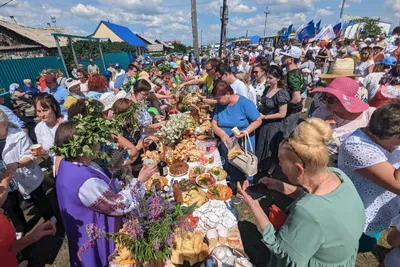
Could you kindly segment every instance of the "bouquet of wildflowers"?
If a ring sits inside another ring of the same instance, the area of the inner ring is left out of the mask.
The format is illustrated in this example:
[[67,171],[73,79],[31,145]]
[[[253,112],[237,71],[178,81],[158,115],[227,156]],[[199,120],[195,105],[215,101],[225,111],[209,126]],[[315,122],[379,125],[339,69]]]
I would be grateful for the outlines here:
[[193,130],[197,126],[195,121],[192,116],[191,116],[187,114],[182,113],[171,116],[167,123],[155,134],[160,137],[164,140],[165,144],[176,144],[180,139],[185,130],[188,129],[193,128]]
[[189,207],[184,207],[167,198],[158,192],[154,192],[143,195],[140,191],[140,183],[138,182],[131,190],[132,198],[137,202],[137,208],[128,215],[123,227],[119,232],[113,233],[107,233],[93,224],[87,225],[87,232],[89,236],[89,241],[78,251],[78,257],[86,250],[94,245],[96,239],[103,238],[111,238],[116,244],[117,249],[109,261],[113,261],[117,258],[121,259],[118,254],[122,251],[129,252],[129,258],[133,258],[136,263],[148,263],[156,261],[164,261],[170,256],[174,240],[174,232],[176,228],[185,227],[185,218],[195,209],[196,204]]

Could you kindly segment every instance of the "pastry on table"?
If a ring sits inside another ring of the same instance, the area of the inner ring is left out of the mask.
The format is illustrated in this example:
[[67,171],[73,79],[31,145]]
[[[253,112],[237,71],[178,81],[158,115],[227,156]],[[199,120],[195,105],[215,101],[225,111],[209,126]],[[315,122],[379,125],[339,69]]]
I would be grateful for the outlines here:
[[187,163],[183,162],[176,162],[171,165],[169,169],[169,173],[173,176],[180,177],[178,176],[183,176],[187,174],[189,169],[189,165]]

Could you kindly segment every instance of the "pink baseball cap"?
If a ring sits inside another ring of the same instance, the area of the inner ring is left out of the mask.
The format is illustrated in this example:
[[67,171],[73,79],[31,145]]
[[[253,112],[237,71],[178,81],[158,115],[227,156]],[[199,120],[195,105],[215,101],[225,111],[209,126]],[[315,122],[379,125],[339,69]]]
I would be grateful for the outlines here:
[[357,94],[359,89],[359,83],[353,79],[346,77],[338,77],[331,82],[327,87],[323,88],[317,88],[312,91],[313,93],[316,92],[328,93],[334,95],[338,99],[348,112],[353,113],[360,113],[368,109],[369,105],[361,100],[362,99],[357,98]]

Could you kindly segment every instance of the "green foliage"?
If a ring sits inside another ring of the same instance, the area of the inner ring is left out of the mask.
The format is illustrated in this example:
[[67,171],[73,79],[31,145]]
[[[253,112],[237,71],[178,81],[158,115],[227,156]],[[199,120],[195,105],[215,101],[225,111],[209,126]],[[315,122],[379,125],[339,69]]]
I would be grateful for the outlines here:
[[[99,45],[97,41],[80,40],[73,43],[74,49],[78,58],[79,62],[81,59],[98,58],[100,57]],[[135,54],[135,47],[125,42],[101,42],[101,45],[103,53],[131,52]],[[61,48],[64,58],[66,64],[69,69],[74,62],[72,50],[70,42],[67,46]],[[54,55],[58,55],[58,51],[54,51]]]
[[117,135],[121,126],[118,122],[104,119],[101,115],[99,116],[99,112],[102,113],[97,105],[90,105],[90,101],[86,101],[89,108],[88,116],[77,115],[71,120],[77,122],[76,131],[72,138],[69,142],[60,146],[54,145],[51,150],[58,156],[68,159],[86,156],[101,159],[109,162],[111,158],[106,153],[93,148],[98,145],[106,144],[113,134]]
[[144,66],[142,69],[142,71],[144,71],[148,73],[151,71],[152,67],[152,65],[146,65],[148,66]]
[[139,105],[141,104],[133,103],[130,107],[126,112],[118,114],[114,114],[114,119],[116,120],[127,129],[128,129],[133,133],[137,131],[139,127],[137,121],[137,112],[141,106]]
[[161,73],[168,72],[169,72],[171,67],[167,64],[165,63],[163,64],[159,64],[157,67],[157,68]]
[[[125,231],[108,234],[109,237],[117,243],[128,249],[135,260],[140,263],[148,263],[154,261],[164,261],[172,254],[171,247],[166,244],[169,237],[174,231],[177,228],[181,226],[184,220],[191,212],[195,210],[197,202],[189,207],[184,207],[178,204],[171,210],[164,212],[162,217],[155,221],[151,219],[145,218],[149,221],[140,222],[140,219],[134,219],[135,223],[141,224],[145,229],[143,237],[136,237],[129,233],[123,232]],[[159,249],[154,249],[153,244],[156,242],[160,243]],[[145,213],[148,208],[145,204],[144,209]]]
[[381,35],[382,33],[382,28],[379,26],[380,18],[374,19],[375,18],[366,17],[362,17],[364,18],[359,18],[352,20],[352,22],[359,23],[363,23],[364,27],[362,28],[364,28],[363,32],[360,33],[360,38],[365,38],[370,36],[374,36]]
[[184,54],[188,53],[187,52],[187,47],[185,45],[177,43],[175,43],[173,44],[174,50],[174,52],[180,52]]
[[284,27],[276,33],[279,35],[282,35],[287,29],[287,27]]
[[[277,35],[282,35],[288,28],[287,27],[283,27],[282,29],[277,32]],[[291,32],[291,33],[295,33],[296,31],[296,30],[293,26]]]

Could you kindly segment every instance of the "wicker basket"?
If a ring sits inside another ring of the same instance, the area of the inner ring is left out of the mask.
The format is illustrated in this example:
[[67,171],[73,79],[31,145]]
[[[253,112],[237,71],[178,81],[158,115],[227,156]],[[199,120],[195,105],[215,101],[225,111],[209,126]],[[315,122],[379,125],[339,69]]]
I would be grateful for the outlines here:
[[157,145],[157,149],[160,155],[160,160],[165,161],[166,159],[166,148],[162,138],[154,135],[147,135],[143,140],[143,149],[145,154],[147,150],[148,152],[149,146],[153,143],[155,143]]

